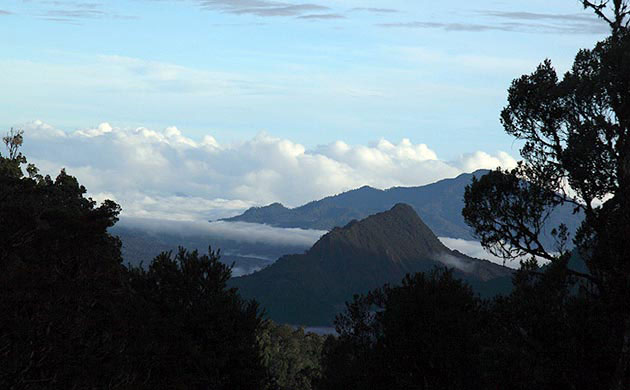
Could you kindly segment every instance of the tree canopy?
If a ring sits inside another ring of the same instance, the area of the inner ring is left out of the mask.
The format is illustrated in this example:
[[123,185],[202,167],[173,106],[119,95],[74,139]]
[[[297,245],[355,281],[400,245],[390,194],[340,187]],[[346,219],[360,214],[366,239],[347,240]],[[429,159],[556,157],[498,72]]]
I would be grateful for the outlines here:
[[181,249],[175,256],[169,253],[160,254],[145,270],[140,268],[128,269],[121,264],[120,241],[106,230],[116,222],[121,207],[110,200],[98,205],[85,195],[87,190],[63,170],[55,179],[40,175],[34,166],[28,164],[26,177],[21,170],[27,159],[18,151],[24,139],[20,131],[11,131],[4,139],[7,149],[7,155],[0,154],[0,314],[0,387],[4,389],[157,388],[244,389],[263,388],[268,381],[257,338],[263,321],[256,303],[242,300],[235,290],[225,287],[231,268],[219,262],[219,253],[211,251],[206,255]]
[[[580,258],[586,262],[587,272],[580,272],[565,266],[567,274],[583,281],[583,288],[589,292],[589,305],[600,307],[614,321],[609,325],[616,344],[616,366],[610,388],[621,389],[630,387],[630,30],[630,6],[625,0],[583,2],[584,7],[591,9],[611,26],[611,35],[591,49],[581,50],[576,56],[572,68],[559,78],[550,60],[546,60],[532,73],[514,80],[508,92],[508,104],[501,113],[501,120],[506,132],[522,142],[521,154],[522,160],[513,171],[497,170],[473,182],[466,190],[463,215],[483,244],[490,251],[507,259],[530,256],[566,265],[571,254],[567,244],[572,241]],[[541,231],[553,209],[564,203],[572,204],[576,212],[583,213],[585,218],[575,237],[569,237],[563,224],[553,229],[557,244],[555,248],[544,247],[540,240]]]
[[428,274],[420,273],[407,276],[399,287],[386,286],[355,298],[335,321],[339,337],[329,339],[324,347],[322,389],[459,389],[480,388],[479,345],[477,338],[481,323],[481,301],[475,297],[469,285],[453,277],[452,270],[437,269]]

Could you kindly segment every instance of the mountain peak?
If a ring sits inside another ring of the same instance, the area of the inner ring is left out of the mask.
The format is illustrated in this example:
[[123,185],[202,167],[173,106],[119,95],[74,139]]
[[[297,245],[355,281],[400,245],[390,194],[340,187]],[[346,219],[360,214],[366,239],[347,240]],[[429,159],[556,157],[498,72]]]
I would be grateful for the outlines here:
[[283,256],[270,266],[247,276],[231,279],[230,283],[246,298],[254,298],[264,306],[272,320],[294,324],[328,325],[347,301],[356,293],[363,293],[386,284],[399,284],[406,274],[431,271],[435,266],[446,266],[457,269],[454,274],[489,292],[506,284],[509,289],[511,270],[488,262],[471,258],[449,250],[437,238],[409,205],[400,203],[387,211],[372,215],[359,221],[355,220],[340,228],[336,228],[325,235],[309,250],[303,254]]
[[413,208],[409,205],[405,203],[397,203],[391,208],[390,212],[394,212],[400,214],[415,214],[417,217],[417,214]]
[[384,256],[390,260],[396,262],[432,257],[436,254],[449,252],[448,250],[424,223],[411,206],[400,202],[388,211],[375,214],[360,221],[353,221],[342,228],[336,228],[324,236],[309,250],[310,254],[327,257],[332,253],[356,256],[358,253],[365,254]]

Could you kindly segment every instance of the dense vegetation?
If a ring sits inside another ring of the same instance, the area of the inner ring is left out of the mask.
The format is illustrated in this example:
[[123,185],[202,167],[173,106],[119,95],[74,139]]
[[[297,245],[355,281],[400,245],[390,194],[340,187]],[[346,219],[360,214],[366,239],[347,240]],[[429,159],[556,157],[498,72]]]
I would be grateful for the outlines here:
[[405,278],[401,286],[378,289],[366,295],[356,296],[353,302],[348,304],[346,312],[338,317],[336,322],[339,339],[329,339],[325,346],[322,388],[331,389],[432,389],[462,389],[479,388],[479,344],[477,338],[481,323],[481,303],[473,294],[469,286],[453,277],[451,271],[436,271],[427,275],[420,273]]
[[116,222],[120,207],[109,200],[98,206],[83,194],[87,191],[62,170],[55,180],[39,175],[34,165],[27,166],[28,176],[23,176],[20,167],[27,160],[17,151],[22,142],[22,133],[12,132],[4,139],[9,151],[6,157],[0,157],[0,346],[0,388],[182,388],[251,389],[264,381],[265,373],[257,345],[257,332],[262,320],[256,303],[243,301],[233,289],[227,289],[225,283],[230,276],[230,269],[219,261],[215,252],[204,255],[182,250],[174,256],[165,253],[157,257],[146,270],[125,268],[121,265],[120,241],[106,232]]
[[527,263],[515,276],[513,294],[488,301],[479,299],[467,284],[454,278],[450,270],[436,270],[431,273],[408,276],[401,286],[385,287],[355,298],[336,322],[339,338],[329,338],[324,347],[321,389],[523,389],[609,389],[616,364],[618,338],[611,337],[610,331],[615,328],[614,319],[610,318],[583,293],[575,290],[575,283],[561,266],[554,264],[542,272],[532,263]]
[[270,390],[308,390],[315,389],[316,382],[321,376],[321,355],[325,338],[314,333],[306,332],[304,328],[296,328],[286,325],[279,325],[267,320],[260,333],[259,344],[262,351],[264,366],[267,368],[270,382],[268,386]]
[[21,168],[27,159],[18,152],[23,141],[22,132],[12,132],[4,138],[8,153],[0,158],[0,314],[0,388],[15,389],[41,388],[58,389],[106,388],[259,389],[310,389],[313,378],[318,378],[323,337],[263,319],[257,304],[240,298],[235,289],[226,288],[226,283],[231,275],[229,267],[219,261],[219,252],[210,251],[204,255],[181,248],[177,253],[161,253],[145,268],[125,267],[121,264],[120,241],[106,232],[116,221],[121,208],[109,200],[99,206],[84,196],[86,189],[63,171],[54,179],[40,175],[34,165],[28,165],[25,177]]

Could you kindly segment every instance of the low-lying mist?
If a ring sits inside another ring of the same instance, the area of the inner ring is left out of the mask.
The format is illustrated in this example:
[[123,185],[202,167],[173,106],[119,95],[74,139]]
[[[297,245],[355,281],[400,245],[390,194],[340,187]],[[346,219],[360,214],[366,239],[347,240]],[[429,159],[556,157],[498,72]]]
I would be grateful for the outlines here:
[[209,247],[221,250],[221,261],[234,266],[232,270],[233,276],[240,276],[254,272],[265,267],[283,255],[303,252],[310,248],[326,231],[310,230],[295,228],[278,228],[261,224],[237,222],[176,221],[157,219],[123,217],[116,226],[111,229],[111,233],[120,237],[123,243],[122,253],[125,264],[146,265],[157,255],[162,252],[175,251],[180,246],[190,250],[198,250],[202,253],[207,253]]
[[326,231],[292,228],[279,228],[261,224],[242,222],[234,222],[218,221],[214,222],[200,221],[175,221],[158,219],[122,217],[117,226],[128,229],[141,230],[151,234],[166,234],[184,237],[204,237],[241,242],[284,246],[311,247]]
[[[445,237],[438,237],[441,242],[447,247],[452,250],[456,250],[471,257],[490,261],[497,264],[503,265],[510,268],[517,269],[520,267],[520,260],[526,260],[524,259],[517,259],[509,261],[504,261],[503,259],[493,255],[484,249],[479,242],[475,241]],[[547,261],[538,258],[539,263],[543,264]],[[455,266],[454,264],[450,266]]]

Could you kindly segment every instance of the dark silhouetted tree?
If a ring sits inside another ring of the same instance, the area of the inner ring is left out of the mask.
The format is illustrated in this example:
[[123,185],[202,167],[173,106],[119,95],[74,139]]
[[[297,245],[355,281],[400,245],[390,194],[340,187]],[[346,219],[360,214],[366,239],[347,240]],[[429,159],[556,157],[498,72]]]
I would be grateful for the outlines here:
[[499,296],[489,303],[484,315],[484,326],[480,335],[482,352],[481,361],[484,388],[508,388],[516,390],[539,389],[581,389],[585,390],[606,389],[610,387],[610,379],[616,363],[614,350],[616,342],[609,334],[615,320],[607,317],[601,305],[593,304],[590,293],[580,288],[575,277],[569,274],[563,260],[558,260],[547,266],[543,273],[535,261],[525,262],[514,277],[514,290],[508,297]]
[[[466,190],[463,215],[487,249],[507,259],[523,256],[534,256],[554,262],[563,267],[568,276],[580,278],[589,308],[598,305],[592,312],[602,311],[610,320],[608,332],[614,343],[614,364],[608,367],[609,387],[618,390],[630,388],[630,50],[629,7],[627,1],[583,1],[584,7],[592,9],[610,24],[611,35],[592,49],[579,51],[571,69],[560,79],[548,59],[532,73],[515,80],[509,89],[508,104],[501,113],[501,120],[507,133],[524,142],[521,152],[523,160],[513,171],[495,171],[473,182]],[[575,237],[569,237],[564,225],[555,228],[557,247],[545,249],[540,240],[541,231],[554,207],[564,203],[571,203],[586,218]],[[572,238],[589,272],[578,272],[565,266],[569,255],[566,243]]]
[[107,228],[115,223],[120,210],[117,204],[108,201],[97,207],[92,200],[84,197],[85,189],[63,171],[53,180],[48,176],[42,177],[33,166],[28,166],[28,177],[23,176],[21,166],[26,160],[18,150],[22,143],[22,133],[12,131],[4,139],[8,152],[7,156],[0,155],[0,313],[0,388],[27,388],[36,384],[40,387],[61,387],[86,386],[90,383],[127,382],[125,362],[117,359],[120,349],[125,347],[126,337],[115,337],[113,329],[124,326],[124,313],[129,307],[122,282],[123,270],[120,264],[120,241],[107,233]]
[[345,312],[338,316],[335,322],[339,338],[328,338],[324,348],[322,389],[461,389],[480,388],[479,341],[482,308],[480,300],[475,297],[470,287],[463,282],[453,278],[452,271],[439,269],[428,274],[418,273],[412,276],[408,275],[398,287],[385,287],[363,296],[355,296],[354,301],[348,304]]
[[225,284],[230,275],[230,268],[218,262],[218,254],[201,255],[181,250],[174,258],[169,254],[161,254],[150,265],[147,271],[136,269],[129,270],[121,265],[120,240],[106,232],[116,221],[121,208],[110,200],[99,205],[85,195],[86,189],[63,170],[55,179],[40,175],[33,165],[26,166],[27,176],[21,171],[27,159],[18,151],[24,139],[21,132],[11,131],[4,139],[8,152],[0,157],[0,389],[182,388],[221,389],[261,389],[266,382],[257,339],[261,318],[255,303],[243,301],[233,289],[228,289]]
[[147,357],[145,370],[154,373],[147,381],[147,385],[173,388],[184,385],[213,389],[254,389],[264,383],[265,375],[257,342],[257,337],[262,321],[256,302],[242,300],[235,289],[228,289],[225,284],[231,276],[230,267],[220,262],[218,252],[209,251],[209,255],[201,255],[196,251],[189,252],[181,247],[175,256],[170,253],[163,253],[156,257],[146,271],[141,268],[131,269],[130,284],[133,290],[147,307],[144,330],[145,335],[142,355]]

